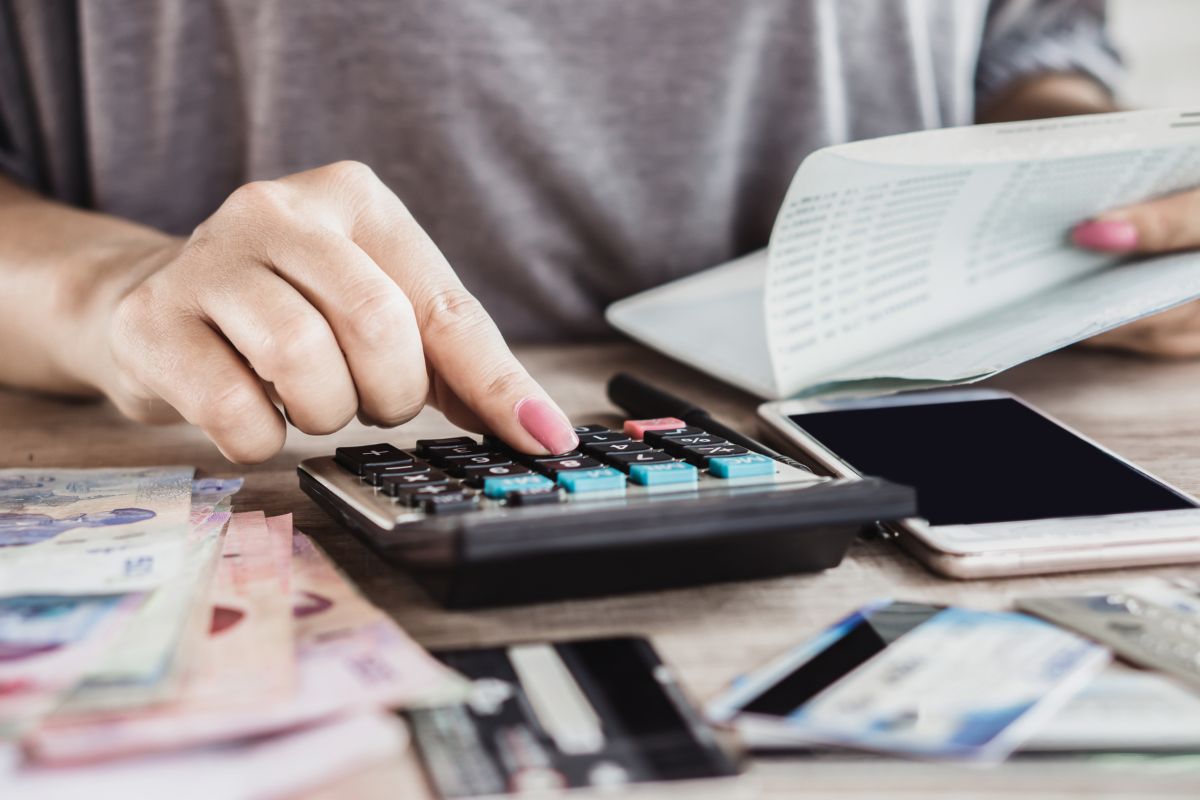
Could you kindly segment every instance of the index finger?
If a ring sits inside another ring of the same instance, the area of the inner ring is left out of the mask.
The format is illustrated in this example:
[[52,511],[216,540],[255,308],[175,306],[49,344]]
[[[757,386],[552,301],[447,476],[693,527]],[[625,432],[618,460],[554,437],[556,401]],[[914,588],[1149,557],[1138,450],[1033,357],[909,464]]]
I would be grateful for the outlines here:
[[435,373],[495,435],[519,450],[531,453],[563,453],[574,449],[579,441],[568,418],[510,351],[494,321],[461,282],[439,249],[414,219],[402,202],[363,165],[343,164],[303,174],[309,179],[335,182],[326,189],[342,193],[342,207],[350,210],[346,233],[404,290],[413,306],[427,361]]
[[1109,212],[1081,224],[1072,231],[1072,238],[1077,245],[1090,249],[1119,253],[1149,253],[1166,252],[1200,247],[1200,190],[1191,190]]

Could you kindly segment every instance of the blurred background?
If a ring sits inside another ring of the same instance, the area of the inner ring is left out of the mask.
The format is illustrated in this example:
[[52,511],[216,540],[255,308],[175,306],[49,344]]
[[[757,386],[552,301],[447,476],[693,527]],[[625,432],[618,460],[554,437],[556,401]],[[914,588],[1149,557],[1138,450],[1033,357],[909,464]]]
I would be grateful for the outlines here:
[[1174,106],[1200,106],[1200,0],[1109,0],[1110,28],[1113,36],[1126,59],[1130,74],[1120,98],[1123,104],[1133,107]]

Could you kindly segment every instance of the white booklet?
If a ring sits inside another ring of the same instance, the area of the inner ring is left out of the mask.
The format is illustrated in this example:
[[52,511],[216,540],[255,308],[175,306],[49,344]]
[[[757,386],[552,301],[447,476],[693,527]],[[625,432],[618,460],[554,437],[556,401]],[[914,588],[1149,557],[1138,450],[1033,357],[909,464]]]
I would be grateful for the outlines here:
[[610,324],[653,348],[767,399],[832,392],[874,393],[979,380],[1027,360],[1200,296],[1200,252],[1132,259],[1082,251],[1068,241],[1072,226],[1101,212],[1200,185],[1200,112],[1174,109],[1118,113],[925,131],[839,145],[810,154],[795,175],[765,250],[617,302],[606,311]]

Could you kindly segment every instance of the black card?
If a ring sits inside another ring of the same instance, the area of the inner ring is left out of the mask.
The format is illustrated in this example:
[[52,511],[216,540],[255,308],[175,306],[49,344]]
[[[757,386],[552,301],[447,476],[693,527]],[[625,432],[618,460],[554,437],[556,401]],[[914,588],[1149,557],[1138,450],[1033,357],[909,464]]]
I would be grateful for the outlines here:
[[636,782],[705,778],[737,774],[736,762],[719,746],[716,736],[685,698],[647,640],[639,638],[612,638],[553,643],[518,644],[504,647],[435,652],[438,658],[474,682],[470,700],[465,704],[413,710],[407,714],[429,777],[443,798],[461,798],[577,787],[610,788]]

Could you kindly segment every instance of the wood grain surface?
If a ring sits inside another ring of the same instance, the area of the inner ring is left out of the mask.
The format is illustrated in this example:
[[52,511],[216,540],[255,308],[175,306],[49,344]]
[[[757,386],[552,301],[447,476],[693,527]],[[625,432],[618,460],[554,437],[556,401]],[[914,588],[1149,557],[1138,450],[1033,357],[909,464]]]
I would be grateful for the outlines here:
[[[418,437],[452,435],[456,429],[429,410],[397,431],[383,432],[354,425],[334,436],[317,438],[291,431],[286,449],[270,462],[252,467],[229,465],[198,431],[185,425],[147,427],[125,420],[107,403],[68,401],[0,390],[0,467],[61,467],[190,464],[211,475],[247,475],[246,487],[236,498],[238,509],[294,514],[298,528],[315,536],[365,592],[427,647],[492,644],[524,639],[631,633],[649,636],[697,701],[706,701],[736,675],[755,666],[865,602],[882,596],[1001,609],[1018,595],[1120,585],[1124,579],[1152,574],[1198,574],[1198,566],[964,582],[947,581],[930,573],[885,541],[858,542],[842,566],[824,573],[672,591],[472,612],[446,612],[432,605],[405,575],[392,569],[332,523],[298,489],[294,465],[302,458],[331,452],[336,445],[386,440],[407,444]],[[643,797],[971,797],[1200,796],[1199,757],[1149,763],[1132,757],[1084,761],[1021,761],[984,769],[879,760],[853,762],[788,758],[756,760],[741,778],[712,784],[648,788],[635,793]],[[1185,490],[1200,494],[1200,363],[1151,361],[1075,348],[1031,362],[988,383],[1016,393]],[[755,399],[631,344],[519,348],[521,358],[577,422],[615,422],[621,418],[604,396],[604,382],[615,370],[624,369],[645,375],[707,407],[717,417],[753,433]],[[381,765],[314,792],[312,797],[430,797],[412,751],[396,763]]]

